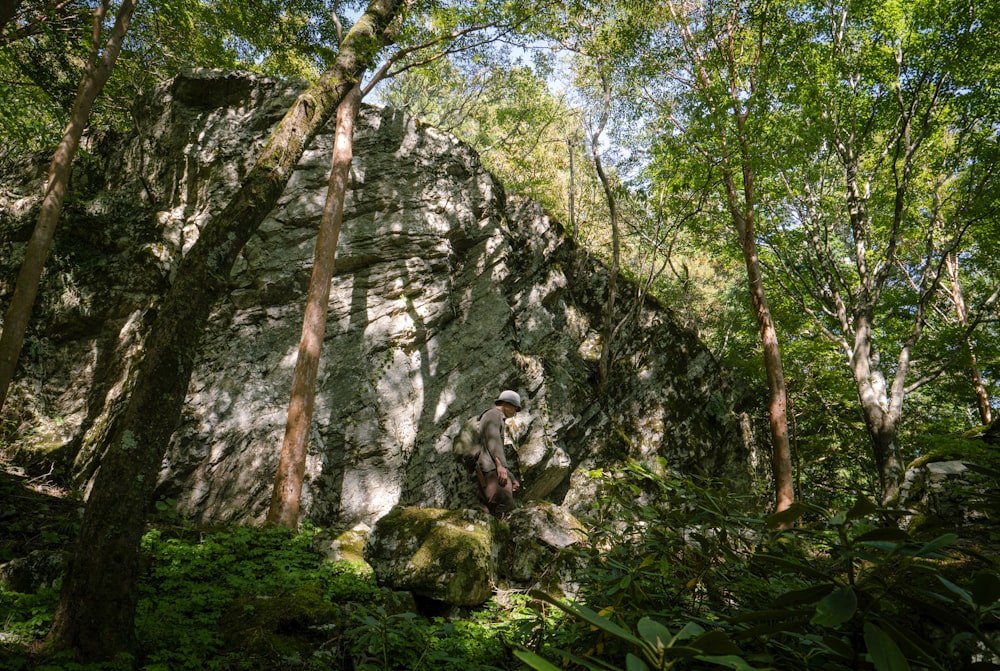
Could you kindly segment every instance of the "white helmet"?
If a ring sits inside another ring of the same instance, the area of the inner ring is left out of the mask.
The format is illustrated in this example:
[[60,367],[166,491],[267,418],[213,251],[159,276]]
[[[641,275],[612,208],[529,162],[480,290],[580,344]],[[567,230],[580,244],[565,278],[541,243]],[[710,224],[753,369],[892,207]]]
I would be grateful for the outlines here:
[[517,392],[510,390],[504,390],[499,395],[495,402],[495,403],[506,402],[512,404],[519,412],[521,409],[521,400],[519,395]]

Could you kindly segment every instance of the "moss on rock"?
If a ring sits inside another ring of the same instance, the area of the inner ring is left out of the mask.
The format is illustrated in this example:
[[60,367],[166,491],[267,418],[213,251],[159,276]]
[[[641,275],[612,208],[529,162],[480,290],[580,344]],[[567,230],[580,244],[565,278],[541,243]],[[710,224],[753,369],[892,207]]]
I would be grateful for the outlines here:
[[425,597],[460,606],[470,606],[482,604],[491,596],[497,575],[497,562],[501,547],[506,543],[509,535],[506,525],[492,517],[472,510],[452,510],[410,507],[396,507],[376,523],[365,550],[365,559],[372,565],[380,582],[396,589],[408,590]]

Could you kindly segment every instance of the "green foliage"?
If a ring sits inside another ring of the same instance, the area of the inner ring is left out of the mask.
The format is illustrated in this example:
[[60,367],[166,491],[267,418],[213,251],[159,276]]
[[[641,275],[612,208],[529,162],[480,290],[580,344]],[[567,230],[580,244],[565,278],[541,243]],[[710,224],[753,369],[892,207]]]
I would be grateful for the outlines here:
[[[593,548],[581,554],[585,588],[575,603],[539,596],[575,618],[545,639],[545,646],[518,653],[519,658],[536,671],[554,670],[552,660],[561,659],[571,668],[604,669],[732,668],[737,669],[770,668],[786,671],[821,669],[929,669],[954,671],[969,669],[977,658],[1000,660],[1000,651],[991,634],[1000,623],[1000,574],[997,559],[977,552],[964,552],[956,533],[922,539],[883,521],[896,516],[861,497],[848,509],[835,511],[802,502],[763,521],[743,514],[719,484],[656,474],[646,466],[631,464],[614,476],[601,475],[603,495],[595,505]],[[998,668],[995,663],[980,662],[980,669]]]
[[[890,513],[861,498],[849,510],[830,513],[815,506],[800,503],[768,520],[773,527],[807,517],[813,519],[802,526],[775,534],[753,558],[753,568],[781,589],[778,594],[768,593],[765,601],[729,620],[736,626],[734,640],[763,645],[779,668],[808,668],[822,660],[825,669],[854,669],[866,661],[879,671],[910,668],[967,669],[978,652],[1000,653],[986,631],[1000,623],[997,563],[958,561],[955,533],[926,540],[915,538],[894,525],[879,524]],[[970,584],[970,569],[976,570]],[[953,579],[966,585],[958,588]]]
[[410,612],[392,613],[382,606],[373,608],[362,607],[353,613],[353,626],[346,631],[348,653],[358,671],[429,671],[441,669],[452,671],[467,669],[474,671],[498,671],[506,666],[508,656],[503,641],[496,633],[474,623],[462,621],[450,622],[440,617],[426,618]]
[[[468,620],[455,620],[419,615],[376,582],[371,574],[352,563],[327,561],[315,547],[316,529],[306,528],[296,536],[285,530],[237,526],[212,529],[198,528],[170,514],[171,501],[157,507],[164,524],[147,532],[142,541],[145,572],[141,581],[136,626],[140,647],[136,668],[152,671],[298,668],[305,669],[341,668],[399,670],[437,669],[483,671],[512,668],[511,645],[527,642],[538,619],[522,598],[502,606],[495,600]],[[4,639],[0,649],[6,668],[33,668],[34,661],[18,643],[41,639],[49,629],[59,592],[50,588],[31,595],[0,591],[0,615]],[[38,668],[50,671],[132,669],[132,663],[82,665],[60,656],[46,658]]]
[[[338,42],[335,11],[343,25],[350,26],[345,13],[357,8],[361,3],[324,0],[262,0],[254,3],[208,2],[201,0],[152,0],[136,9],[115,70],[101,97],[96,101],[90,127],[126,131],[132,126],[131,104],[140,91],[187,68],[197,67],[247,70],[267,75],[316,79],[336,57]],[[92,3],[67,2],[45,14],[43,2],[25,12],[20,30],[0,33],[0,146],[4,159],[38,151],[51,151],[66,123],[86,62],[93,15]],[[118,3],[111,3],[113,13]]]
[[653,466],[632,461],[615,473],[595,473],[601,494],[595,500],[589,515],[582,518],[590,529],[589,546],[578,551],[581,590],[577,604],[548,600],[580,620],[567,622],[545,639],[548,647],[520,657],[537,669],[545,668],[538,658],[560,656],[586,668],[618,668],[613,660],[624,660],[626,669],[664,669],[696,659],[712,668],[751,668],[724,631],[728,609],[723,605],[737,600],[739,594],[757,581],[747,572],[751,540],[764,524],[745,515],[752,502],[720,482],[704,477],[682,477],[666,471],[662,461]]
[[30,640],[44,636],[49,628],[58,598],[58,589],[45,589],[33,594],[21,594],[0,589],[0,622],[4,623],[4,634],[15,640]]
[[151,557],[148,572],[141,584],[141,596],[136,618],[137,636],[151,661],[174,668],[193,668],[222,649],[222,635],[218,626],[222,615],[236,599],[256,595],[277,595],[309,585],[317,585],[330,603],[346,598],[376,598],[380,593],[369,577],[359,576],[350,566],[324,563],[318,553],[310,547],[312,531],[293,536],[285,530],[232,527],[208,534],[187,526],[166,531],[152,530],[143,538],[143,550]]
[[570,108],[565,97],[551,93],[543,76],[532,65],[510,60],[504,53],[482,56],[438,60],[421,68],[409,70],[382,84],[378,90],[378,101],[402,109],[436,127],[453,134],[476,149],[488,170],[497,176],[508,190],[534,198],[568,224],[565,197],[569,172],[569,152],[575,153],[576,217],[587,218],[598,207],[596,177],[580,143],[582,136],[578,112]]
[[[601,632],[630,647],[632,651],[625,655],[627,671],[642,671],[671,669],[684,660],[697,660],[705,663],[712,668],[724,668],[751,671],[755,668],[743,659],[739,650],[725,633],[718,630],[707,632],[698,624],[688,623],[675,633],[656,620],[643,616],[637,623],[635,632],[624,628],[584,605],[557,601],[543,594],[538,595]],[[618,668],[599,659],[587,659],[565,651],[558,651],[561,656],[585,668],[600,671]],[[518,651],[515,655],[537,671],[550,671],[557,668],[540,656],[526,651]]]

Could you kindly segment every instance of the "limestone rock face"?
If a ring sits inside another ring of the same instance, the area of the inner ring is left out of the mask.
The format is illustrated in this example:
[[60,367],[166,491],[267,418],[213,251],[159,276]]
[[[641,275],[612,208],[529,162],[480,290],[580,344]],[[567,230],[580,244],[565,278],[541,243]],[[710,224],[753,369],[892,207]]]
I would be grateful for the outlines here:
[[[470,147],[395,110],[364,107],[357,125],[352,169],[330,303],[303,496],[303,513],[320,525],[371,525],[398,505],[458,509],[477,506],[473,481],[451,454],[451,441],[466,418],[489,407],[500,389],[519,391],[525,407],[508,425],[508,455],[522,483],[521,501],[548,500],[575,512],[592,496],[581,473],[629,458],[665,460],[667,467],[747,480],[748,449],[739,426],[747,401],[696,338],[673,321],[669,309],[648,300],[613,343],[617,354],[608,387],[598,392],[596,355],[608,276],[535,202],[506,195]],[[251,166],[273,125],[298,92],[300,85],[231,73],[195,72],[161,84],[137,102],[135,134],[92,145],[93,159],[73,177],[77,195],[61,224],[11,399],[4,411],[0,431],[22,461],[61,466],[83,485],[94,474],[107,433],[122,410],[158,302],[205,221],[219,211]],[[160,473],[160,494],[177,500],[180,512],[202,520],[256,522],[265,515],[282,437],[316,232],[325,197],[333,127],[309,145],[277,206],[244,251],[201,341],[184,411]],[[41,192],[38,170],[6,178],[0,194],[0,308],[8,302]],[[635,291],[620,289],[616,320],[631,309]]]

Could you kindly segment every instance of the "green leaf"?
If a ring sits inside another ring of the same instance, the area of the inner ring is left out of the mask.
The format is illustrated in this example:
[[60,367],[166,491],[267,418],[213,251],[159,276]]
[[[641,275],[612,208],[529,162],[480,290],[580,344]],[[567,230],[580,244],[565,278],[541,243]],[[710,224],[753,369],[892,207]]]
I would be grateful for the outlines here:
[[741,657],[733,655],[715,656],[709,654],[704,656],[699,656],[697,659],[737,671],[767,671],[767,669],[760,669],[751,665]]
[[705,632],[704,628],[693,622],[687,622],[673,639],[672,642],[689,640],[701,635]]
[[540,591],[531,591],[532,595],[554,605],[559,608],[620,639],[637,646],[642,646],[642,641],[627,630],[604,617],[584,605],[568,602],[562,602]]
[[950,591],[959,597],[960,600],[969,605],[974,603],[971,593],[948,580],[942,576],[937,575],[938,580]]
[[851,587],[843,587],[835,590],[820,601],[817,605],[815,614],[811,620],[812,623],[835,628],[852,618],[857,609],[857,596]]
[[1000,576],[993,572],[985,571],[980,571],[974,578],[971,588],[971,592],[972,598],[975,604],[981,606],[988,606],[1000,600]]
[[774,529],[792,524],[805,514],[809,512],[815,512],[823,510],[803,502],[795,501],[786,510],[769,515],[765,520],[766,527],[770,529]]
[[626,671],[649,671],[649,666],[641,659],[629,652],[626,657]]
[[655,650],[659,651],[666,647],[671,640],[672,635],[668,629],[660,623],[648,617],[644,617],[637,623],[637,629],[639,633]]
[[558,667],[536,654],[528,651],[517,650],[513,652],[515,656],[531,668],[537,671],[561,671]]
[[772,555],[760,553],[754,555],[753,560],[772,564],[790,571],[792,571],[817,580],[824,581],[828,581],[828,576],[822,572],[807,565]]
[[867,516],[876,512],[879,508],[875,504],[866,497],[860,496],[856,501],[852,507],[847,513],[848,519],[855,520]]
[[904,542],[909,540],[909,535],[904,531],[895,527],[886,527],[872,530],[864,533],[858,536],[854,539],[855,542],[888,541],[899,541]]
[[664,650],[665,656],[671,659],[692,659],[698,657],[701,652],[699,649],[686,645],[675,645],[669,647]]
[[864,638],[869,655],[877,671],[910,671],[910,667],[905,657],[894,640],[880,628],[871,622],[864,624]]
[[854,651],[852,647],[848,642],[841,638],[836,636],[831,635],[821,637],[821,643],[829,650],[831,654],[839,656],[845,660],[852,660],[854,656]]
[[768,610],[751,610],[732,617],[729,621],[735,623],[742,623],[768,621],[773,621],[779,623],[792,619],[798,619],[809,610],[805,609],[798,611],[792,611],[784,609],[770,609]]
[[814,604],[829,594],[836,586],[831,583],[826,583],[802,589],[791,591],[781,595],[773,602],[773,606],[780,608],[805,604]]
[[927,543],[916,551],[915,556],[919,557],[934,558],[940,558],[944,556],[940,550],[952,544],[958,538],[957,534],[949,533],[941,536]]
[[[939,653],[934,644],[906,629],[896,625],[893,621],[881,619],[880,624],[887,634],[893,638],[905,655],[920,657],[929,668],[935,671],[945,671],[944,667],[935,659]],[[959,626],[968,625],[967,631],[972,629],[972,624],[959,621]]]

